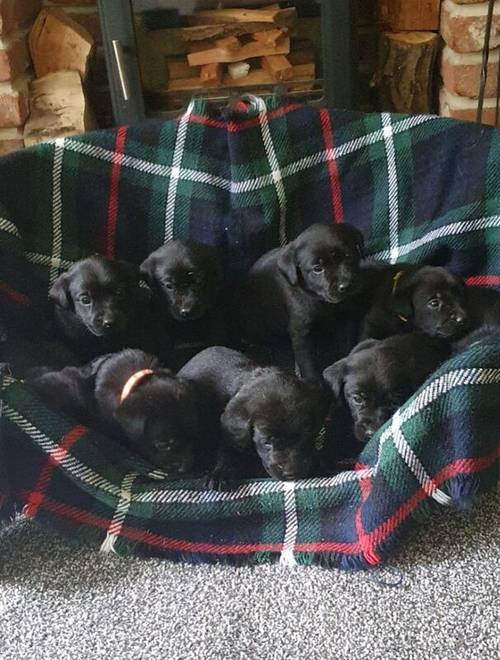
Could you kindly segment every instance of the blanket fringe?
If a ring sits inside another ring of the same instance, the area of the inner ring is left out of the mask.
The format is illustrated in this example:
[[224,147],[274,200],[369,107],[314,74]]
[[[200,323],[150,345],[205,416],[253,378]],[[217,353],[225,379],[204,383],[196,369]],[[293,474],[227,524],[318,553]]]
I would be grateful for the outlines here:
[[453,504],[457,508],[463,510],[469,510],[472,506],[480,488],[480,478],[476,475],[459,475],[449,482],[449,490]]

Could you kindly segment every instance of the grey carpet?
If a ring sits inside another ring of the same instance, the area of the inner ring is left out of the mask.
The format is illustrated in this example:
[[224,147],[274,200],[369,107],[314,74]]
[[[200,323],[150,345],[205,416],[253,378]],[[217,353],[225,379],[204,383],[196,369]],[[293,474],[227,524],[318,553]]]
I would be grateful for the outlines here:
[[[347,574],[315,568],[285,569],[278,566],[236,569],[223,567],[185,566],[154,560],[125,559],[68,547],[62,540],[48,536],[40,526],[21,520],[0,537],[0,659],[5,660],[79,660],[106,659],[265,660],[420,659],[468,659],[497,660],[500,656],[499,596],[500,564],[499,496],[489,496],[469,515],[445,512],[414,534],[388,572]],[[402,576],[400,587],[389,587],[373,580],[394,580]]]

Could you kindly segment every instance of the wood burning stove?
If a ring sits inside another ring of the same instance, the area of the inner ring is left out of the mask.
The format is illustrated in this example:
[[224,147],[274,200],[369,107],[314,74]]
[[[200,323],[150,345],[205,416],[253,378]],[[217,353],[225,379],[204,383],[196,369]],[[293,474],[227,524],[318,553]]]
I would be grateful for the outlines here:
[[214,102],[224,104],[232,97],[243,93],[284,94],[308,102],[320,102],[339,107],[354,107],[354,98],[352,4],[349,0],[300,0],[272,3],[268,0],[115,0],[99,0],[99,8],[114,114],[116,123],[130,123],[151,116],[167,116],[185,106],[193,96],[210,99]]

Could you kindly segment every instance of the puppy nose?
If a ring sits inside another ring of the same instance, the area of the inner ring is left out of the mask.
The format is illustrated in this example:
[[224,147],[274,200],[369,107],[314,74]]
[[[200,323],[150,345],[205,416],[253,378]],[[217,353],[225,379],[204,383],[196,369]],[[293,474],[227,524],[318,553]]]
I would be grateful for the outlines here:
[[105,316],[104,318],[103,316],[102,323],[103,327],[108,328],[112,328],[115,324],[115,320],[113,317]]
[[467,316],[465,311],[461,310],[456,311],[452,314],[452,318],[458,325],[462,325],[465,323]]
[[376,430],[376,428],[371,424],[366,424],[368,425],[363,425],[363,429],[366,437],[370,438],[371,437],[375,434]]

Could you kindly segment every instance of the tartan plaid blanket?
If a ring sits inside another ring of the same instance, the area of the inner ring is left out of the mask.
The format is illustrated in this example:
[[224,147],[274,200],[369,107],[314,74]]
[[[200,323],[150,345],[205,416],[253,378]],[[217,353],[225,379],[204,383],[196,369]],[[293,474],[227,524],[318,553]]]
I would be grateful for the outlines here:
[[[368,255],[385,260],[440,263],[464,275],[470,285],[500,286],[500,132],[495,129],[433,117],[331,111],[271,100],[250,99],[246,112],[219,114],[196,101],[180,117],[62,139],[0,159],[0,301],[20,306],[44,296],[58,274],[76,260],[94,251],[138,262],[167,239],[188,237],[222,247],[229,276],[243,273],[264,251],[291,239],[312,222],[352,222],[364,232]],[[208,492],[199,480],[173,481],[109,439],[51,410],[5,368],[1,379],[0,516],[7,519],[15,508],[54,526],[76,541],[121,554],[158,555],[177,560],[239,563],[280,562],[360,569],[386,561],[404,532],[435,503],[445,506],[469,506],[475,494],[497,482],[499,448],[500,346],[480,342],[443,365],[369,442],[353,468],[328,477],[292,482],[248,481],[227,492]]]

